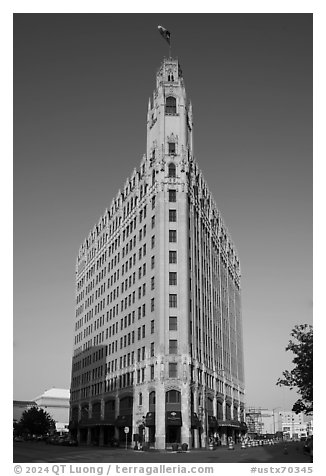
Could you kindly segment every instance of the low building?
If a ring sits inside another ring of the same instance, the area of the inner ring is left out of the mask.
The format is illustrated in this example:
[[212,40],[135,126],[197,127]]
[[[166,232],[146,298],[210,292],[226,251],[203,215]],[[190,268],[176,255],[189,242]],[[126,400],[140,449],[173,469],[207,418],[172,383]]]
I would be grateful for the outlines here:
[[46,391],[42,394],[35,398],[35,404],[40,408],[46,411],[53,419],[56,423],[56,430],[60,431],[68,429],[69,421],[69,409],[70,391],[67,389],[53,388]]
[[313,434],[313,417],[306,415],[302,412],[298,414],[292,411],[281,411],[280,415],[282,423],[282,427],[283,437],[286,439],[292,439],[297,440],[309,436]]
[[276,410],[263,409],[259,407],[249,407],[246,411],[246,421],[248,428],[248,433],[253,436],[263,436],[282,433],[284,439],[301,439],[313,434],[313,417],[305,415],[303,412],[298,414],[292,411]]

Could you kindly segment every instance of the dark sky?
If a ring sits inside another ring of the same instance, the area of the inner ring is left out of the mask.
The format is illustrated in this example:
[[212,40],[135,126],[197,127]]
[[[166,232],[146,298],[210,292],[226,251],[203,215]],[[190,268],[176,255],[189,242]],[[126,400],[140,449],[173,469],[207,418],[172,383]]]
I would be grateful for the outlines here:
[[146,149],[146,117],[148,100],[155,86],[155,74],[164,56],[168,56],[168,47],[157,31],[157,25],[163,25],[172,32],[172,56],[178,56],[183,70],[188,98],[192,100],[194,115],[194,145],[196,158],[236,245],[241,261],[244,340],[247,404],[269,408],[282,407],[289,410],[297,397],[295,393],[276,387],[275,382],[286,368],[291,368],[292,354],[284,352],[294,324],[312,323],[312,14],[14,14],[14,399],[31,399],[51,387],[69,388],[74,325],[75,261],[79,246],[141,159]]

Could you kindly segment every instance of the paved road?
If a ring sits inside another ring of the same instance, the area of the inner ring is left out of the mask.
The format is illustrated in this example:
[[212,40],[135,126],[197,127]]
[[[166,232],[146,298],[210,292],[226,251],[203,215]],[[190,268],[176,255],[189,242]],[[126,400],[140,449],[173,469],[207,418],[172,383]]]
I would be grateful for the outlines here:
[[242,449],[237,445],[233,451],[224,447],[220,447],[213,451],[205,450],[192,450],[187,453],[173,453],[170,451],[156,451],[142,452],[129,449],[127,450],[120,448],[115,449],[83,446],[70,448],[69,447],[48,445],[41,442],[13,443],[13,463],[26,463],[30,462],[37,463],[109,463],[113,462],[122,463],[241,463],[301,463],[310,464],[310,458],[302,452],[302,444],[288,443],[286,451],[284,443],[280,443],[275,445]]

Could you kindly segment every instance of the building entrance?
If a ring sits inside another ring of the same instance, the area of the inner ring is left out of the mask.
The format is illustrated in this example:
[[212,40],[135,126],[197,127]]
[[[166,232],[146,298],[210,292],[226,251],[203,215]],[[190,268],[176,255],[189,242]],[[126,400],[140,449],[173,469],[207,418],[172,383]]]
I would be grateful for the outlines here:
[[181,441],[181,427],[171,426],[167,426],[166,433],[166,443],[180,443]]

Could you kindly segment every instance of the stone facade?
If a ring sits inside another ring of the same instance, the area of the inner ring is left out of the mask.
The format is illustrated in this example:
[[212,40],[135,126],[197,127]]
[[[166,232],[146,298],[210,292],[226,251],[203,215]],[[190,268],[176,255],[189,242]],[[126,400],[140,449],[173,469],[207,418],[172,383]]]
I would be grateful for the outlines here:
[[186,443],[191,447],[206,446],[209,436],[219,438],[224,444],[229,436],[238,437],[244,429],[244,383],[239,259],[235,247],[193,154],[193,128],[192,105],[187,102],[182,71],[177,60],[169,58],[164,60],[156,76],[156,88],[148,103],[147,126],[147,149],[138,169],[134,171],[79,249],[76,268],[76,307],[71,389],[70,427],[81,442],[108,444],[114,439],[130,442],[140,440],[161,449],[175,442]]

